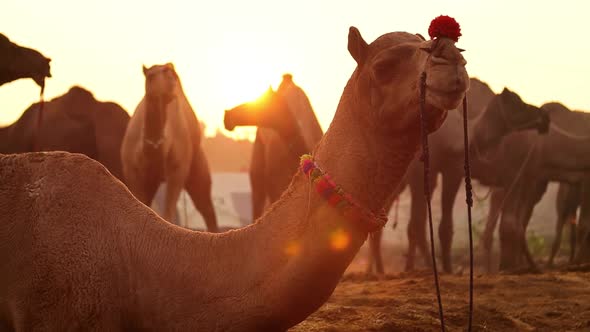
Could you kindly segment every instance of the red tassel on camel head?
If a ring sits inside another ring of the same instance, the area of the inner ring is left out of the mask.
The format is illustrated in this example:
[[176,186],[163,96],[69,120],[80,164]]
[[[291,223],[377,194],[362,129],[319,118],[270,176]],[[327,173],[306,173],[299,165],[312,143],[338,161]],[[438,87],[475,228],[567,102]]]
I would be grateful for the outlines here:
[[443,38],[443,37],[451,39],[457,42],[461,34],[462,36],[460,27],[458,23],[454,18],[444,15],[440,15],[431,21],[428,31],[429,35],[431,39],[439,38]]

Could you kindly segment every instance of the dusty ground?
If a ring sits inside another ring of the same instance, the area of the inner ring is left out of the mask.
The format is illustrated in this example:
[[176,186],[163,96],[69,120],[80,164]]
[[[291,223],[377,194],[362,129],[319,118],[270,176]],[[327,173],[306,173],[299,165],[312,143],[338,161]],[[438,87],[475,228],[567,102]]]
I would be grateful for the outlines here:
[[[590,331],[590,273],[576,272],[551,272],[538,275],[480,275],[475,278],[475,296],[474,331]],[[440,330],[433,280],[429,271],[410,274],[387,275],[379,280],[373,275],[366,275],[362,273],[348,273],[343,279],[328,302],[306,320],[289,331],[433,331]],[[448,331],[464,331],[467,324],[468,294],[468,276],[446,275],[441,277],[441,286],[446,325]]]
[[[328,302],[306,320],[290,330],[294,332],[313,331],[440,331],[434,283],[431,270],[424,269],[413,273],[399,273],[403,259],[398,251],[388,247],[384,250],[387,275],[383,276],[365,273],[366,261],[366,252],[364,247],[345,275]],[[559,258],[562,268],[537,274],[509,275],[480,273],[481,267],[476,267],[475,286],[474,331],[590,331],[590,272],[568,272],[564,266],[566,259],[565,254]],[[441,290],[447,331],[466,331],[468,315],[468,271],[465,267],[466,257],[461,253],[456,258],[456,274],[441,275]],[[388,253],[397,251],[397,255]]]

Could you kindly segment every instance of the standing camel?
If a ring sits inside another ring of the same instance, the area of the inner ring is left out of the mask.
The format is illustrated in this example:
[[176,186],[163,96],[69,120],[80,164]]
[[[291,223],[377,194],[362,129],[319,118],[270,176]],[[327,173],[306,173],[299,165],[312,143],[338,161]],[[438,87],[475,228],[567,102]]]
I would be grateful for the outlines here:
[[[275,93],[271,88],[255,102],[246,103],[236,107],[231,111],[226,112],[224,120],[227,129],[232,131],[235,126],[247,125],[239,118],[246,114],[254,112],[268,113],[272,116],[279,115],[283,117],[274,121],[282,126],[277,130],[271,126],[258,126],[256,137],[253,147],[250,169],[250,178],[252,197],[253,214],[252,218],[253,222],[262,215],[266,203],[274,203],[288,186],[295,171],[301,154],[310,152],[320,140],[323,133],[308,99],[303,90],[294,83],[290,74],[285,74],[278,89]],[[294,149],[295,140],[294,135],[302,136],[304,145]],[[286,111],[291,112],[292,116],[287,116]],[[293,121],[293,125],[285,123],[287,121]]]
[[47,58],[36,50],[20,46],[12,42],[4,35],[0,33],[0,86],[6,83],[25,78],[31,78],[42,88],[46,77],[51,77],[50,68],[50,63],[51,59]]
[[[547,135],[532,135],[523,132],[513,136],[502,144],[501,157],[505,165],[518,165],[520,171],[504,168],[506,176],[502,179],[505,183],[505,188],[510,187],[509,191],[496,193],[501,196],[497,201],[502,200],[501,213],[495,213],[493,218],[488,218],[486,230],[490,230],[485,237],[491,246],[491,235],[495,226],[497,216],[500,215],[500,269],[506,271],[521,270],[525,263],[528,270],[537,271],[538,269],[528,249],[526,241],[526,230],[534,207],[542,197],[549,181],[555,181],[575,184],[587,180],[590,169],[590,138],[587,134],[590,130],[590,118],[587,113],[570,111],[555,102],[541,106],[550,113],[551,124]],[[577,240],[577,255],[573,262],[585,261],[581,257],[588,255],[590,247]],[[578,227],[577,237],[582,238],[589,232],[584,232],[584,227]],[[589,212],[584,210],[584,216]],[[587,220],[581,216],[580,220]]]
[[120,153],[121,144],[129,119],[129,114],[116,103],[99,101],[95,99],[92,93],[81,87],[74,86],[64,94],[44,103],[43,110],[43,120],[38,126],[37,121],[40,110],[40,103],[34,103],[26,110],[18,120],[9,126],[0,128],[0,154],[32,152],[36,141],[38,151],[64,151],[84,154],[102,163],[114,176],[123,181]]
[[[137,199],[97,163],[83,156],[64,153],[36,153],[0,157],[0,211],[0,290],[0,324],[15,330],[57,330],[76,329],[114,331],[133,330],[218,331],[285,331],[303,320],[325,303],[370,232],[382,227],[380,220],[367,217],[381,209],[418,151],[421,140],[419,102],[421,73],[427,74],[423,113],[428,117],[427,132],[435,131],[444,120],[447,110],[455,108],[463,99],[469,83],[464,58],[455,46],[458,36],[458,24],[456,34],[425,41],[412,34],[401,32],[387,33],[368,45],[355,27],[350,27],[348,48],[358,65],[345,87],[330,128],[313,152],[313,159],[306,159],[281,198],[251,226],[220,234],[197,232],[174,226],[160,218]],[[318,164],[343,191],[327,200],[318,183],[327,183],[325,175],[312,184],[308,174],[315,178],[323,174]],[[344,210],[334,202],[339,198],[348,208]]]
[[141,202],[149,207],[161,182],[166,182],[166,195],[164,211],[162,216],[165,220],[172,221],[176,211],[176,204],[182,189],[186,188],[197,210],[201,213],[209,231],[217,232],[218,226],[211,196],[211,177],[209,167],[201,145],[202,133],[198,120],[183,91],[180,80],[172,63],[161,65],[155,65],[149,68],[143,67],[145,79],[145,95],[131,118],[122,143],[121,153],[124,175],[130,190]]

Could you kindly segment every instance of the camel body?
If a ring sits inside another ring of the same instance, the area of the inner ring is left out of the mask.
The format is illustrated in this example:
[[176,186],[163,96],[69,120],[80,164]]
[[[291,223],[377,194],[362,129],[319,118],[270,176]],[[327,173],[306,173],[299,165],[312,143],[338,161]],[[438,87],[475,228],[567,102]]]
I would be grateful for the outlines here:
[[15,123],[0,129],[0,152],[5,154],[14,153],[32,152],[35,144],[38,151],[64,151],[84,154],[102,163],[114,176],[123,181],[123,177],[120,153],[121,143],[130,117],[123,108],[112,102],[104,102],[96,100],[90,92],[83,88],[74,86],[65,94],[44,103],[43,110],[43,119],[38,128],[37,122],[41,104],[35,103],[29,107]]

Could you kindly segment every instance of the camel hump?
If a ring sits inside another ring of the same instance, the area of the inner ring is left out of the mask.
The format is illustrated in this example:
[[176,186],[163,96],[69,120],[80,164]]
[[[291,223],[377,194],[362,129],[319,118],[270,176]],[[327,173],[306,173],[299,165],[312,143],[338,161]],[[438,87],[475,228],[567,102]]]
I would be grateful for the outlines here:
[[310,102],[307,96],[303,90],[293,82],[293,75],[288,73],[283,75],[283,80],[276,92],[285,99],[289,107],[289,109],[297,120],[297,123],[302,133],[307,146],[311,150],[319,141],[323,135],[323,133]]
[[83,154],[56,151],[54,152],[40,152],[4,155],[0,155],[0,181],[3,183],[11,183],[13,177],[17,174],[25,174],[27,179],[33,182],[37,180],[47,178],[49,181],[63,183],[64,187],[80,181],[102,181],[112,177],[109,171],[100,163]]
[[564,112],[568,112],[572,111],[562,104],[558,102],[551,102],[544,104],[540,107],[550,113]]

